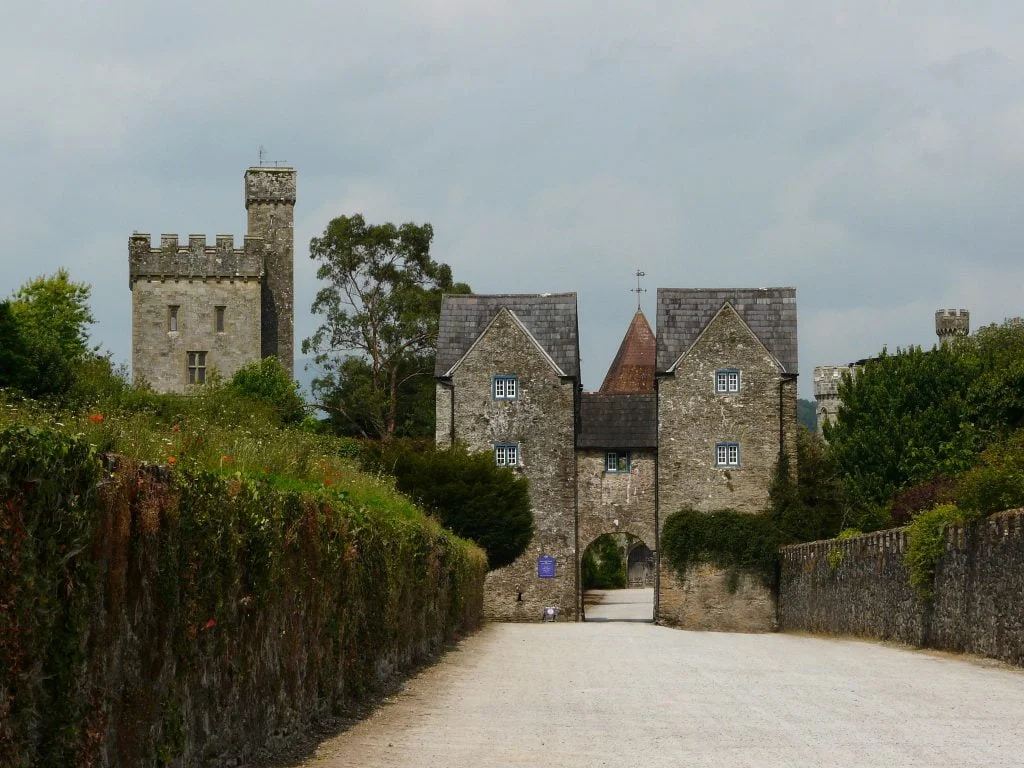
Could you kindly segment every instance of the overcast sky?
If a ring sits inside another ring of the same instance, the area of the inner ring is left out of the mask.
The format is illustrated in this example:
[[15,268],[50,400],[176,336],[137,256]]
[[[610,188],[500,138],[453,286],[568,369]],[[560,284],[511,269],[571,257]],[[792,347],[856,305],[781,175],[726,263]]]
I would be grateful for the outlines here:
[[244,235],[242,176],[260,146],[299,170],[296,222],[296,345],[318,324],[308,310],[317,286],[307,244],[336,214],[362,212],[369,221],[430,221],[436,230],[433,253],[478,293],[578,291],[584,385],[597,388],[635,309],[634,270],[645,270],[643,306],[653,326],[655,287],[794,286],[798,289],[801,395],[810,396],[812,367],[865,357],[883,348],[934,342],[933,313],[939,307],[968,307],[973,327],[1024,313],[1024,214],[1024,2],[924,0],[778,0],[494,2],[487,0],[253,3],[238,0],[37,2],[7,5],[0,59],[0,138],[8,181],[3,186],[0,296],[34,276],[65,267],[93,288],[94,339],[121,361],[131,358],[127,242],[131,231]]

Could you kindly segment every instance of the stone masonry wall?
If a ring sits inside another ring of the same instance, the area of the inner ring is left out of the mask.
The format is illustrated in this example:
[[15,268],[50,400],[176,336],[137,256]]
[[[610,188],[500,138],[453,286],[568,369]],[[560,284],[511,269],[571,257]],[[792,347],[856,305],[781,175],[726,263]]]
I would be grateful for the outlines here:
[[[492,450],[495,443],[519,443],[521,464],[517,470],[528,478],[536,534],[524,554],[511,565],[489,573],[485,585],[485,616],[496,620],[540,621],[544,606],[558,606],[561,618],[573,620],[577,613],[574,426],[575,380],[562,379],[508,311],[503,309],[452,375],[454,391],[454,438],[472,450]],[[518,375],[518,398],[511,401],[495,401],[492,395],[492,377],[497,374]],[[537,561],[544,554],[556,559],[556,578],[538,578]]]
[[[261,290],[258,278],[233,280],[173,279],[137,279],[132,288],[132,356],[133,374],[136,380],[143,378],[157,391],[184,392],[188,386],[186,353],[190,351],[207,351],[207,377],[214,370],[223,377],[228,378],[243,365],[260,358],[260,312]],[[168,307],[179,306],[177,331],[169,331]],[[218,333],[215,328],[215,309],[224,305],[224,332]]]
[[655,525],[655,452],[650,450],[632,450],[630,473],[608,473],[605,468],[605,450],[581,449],[577,452],[579,528],[579,544],[581,553],[601,534],[621,532],[628,533],[642,540],[652,551],[657,549]]
[[[659,492],[660,524],[674,512],[685,507],[706,512],[726,508],[757,514],[767,508],[769,490],[781,448],[788,452],[795,469],[796,391],[794,379],[782,377],[778,365],[730,306],[725,308],[711,323],[671,375],[659,379]],[[741,583],[739,592],[729,592],[728,575],[710,568],[700,568],[682,581],[666,566],[660,564],[659,621],[684,627],[754,631],[772,629],[772,594],[755,583]],[[739,442],[740,463],[739,467],[715,467],[715,447],[718,442]],[[714,376],[717,369],[740,370],[740,392],[732,394],[716,394]]]
[[779,626],[783,630],[859,636],[987,656],[1024,666],[1024,510],[1014,510],[946,531],[946,552],[936,572],[933,604],[924,606],[912,590],[903,560],[907,545],[906,529],[878,532],[842,541],[823,541],[783,548],[778,605]]

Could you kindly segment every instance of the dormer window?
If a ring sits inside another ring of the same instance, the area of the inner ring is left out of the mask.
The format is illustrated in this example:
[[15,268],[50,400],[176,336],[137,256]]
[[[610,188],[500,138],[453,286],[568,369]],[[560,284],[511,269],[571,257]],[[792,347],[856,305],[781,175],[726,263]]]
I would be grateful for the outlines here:
[[518,378],[514,375],[494,375],[492,383],[492,391],[494,400],[513,400],[517,398],[518,394]]
[[715,393],[722,394],[738,393],[740,389],[740,374],[739,370],[733,369],[720,369],[715,372]]
[[629,473],[631,464],[629,451],[607,451],[605,458],[605,470],[609,473]]

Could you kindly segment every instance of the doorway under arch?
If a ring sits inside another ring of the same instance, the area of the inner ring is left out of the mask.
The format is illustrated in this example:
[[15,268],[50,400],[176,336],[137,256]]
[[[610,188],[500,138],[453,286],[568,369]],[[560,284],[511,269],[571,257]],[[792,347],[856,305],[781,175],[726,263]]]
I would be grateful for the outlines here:
[[655,560],[653,552],[644,541],[629,533],[617,532],[598,535],[582,552],[580,570],[584,621],[616,621],[653,622],[655,618]]

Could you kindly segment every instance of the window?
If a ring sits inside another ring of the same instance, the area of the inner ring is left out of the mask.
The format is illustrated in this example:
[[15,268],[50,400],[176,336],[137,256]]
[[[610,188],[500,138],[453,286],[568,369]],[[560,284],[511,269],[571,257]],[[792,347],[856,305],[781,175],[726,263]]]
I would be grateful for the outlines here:
[[187,355],[188,384],[204,384],[206,380],[207,355],[207,351],[188,351]]
[[178,332],[178,317],[179,305],[168,305],[167,324],[167,328],[168,332]]
[[512,375],[497,375],[493,377],[493,398],[499,400],[512,400],[517,398],[518,386],[517,376]]
[[631,464],[630,459],[630,453],[627,451],[608,451],[606,454],[605,464],[606,472],[613,473],[629,473]]
[[518,444],[497,444],[495,447],[495,459],[498,466],[518,466]]
[[225,316],[226,306],[215,306],[215,332],[220,333],[225,333]]
[[733,369],[722,369],[715,372],[715,389],[716,393],[735,393],[739,392],[740,386],[740,371]]
[[715,455],[715,465],[720,467],[723,466],[739,466],[739,444],[734,442],[724,442],[716,444]]

